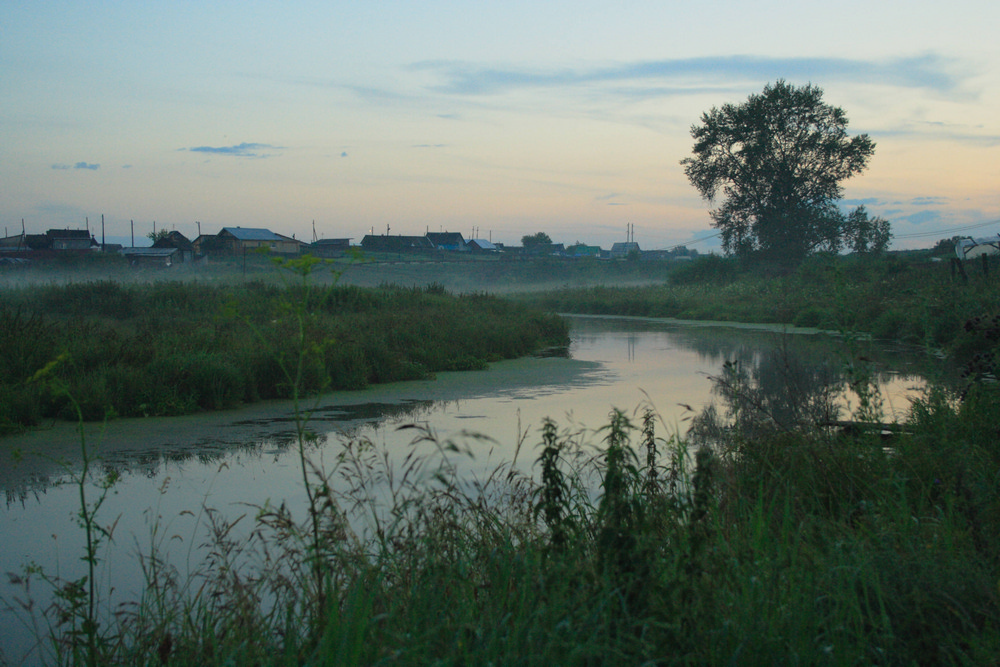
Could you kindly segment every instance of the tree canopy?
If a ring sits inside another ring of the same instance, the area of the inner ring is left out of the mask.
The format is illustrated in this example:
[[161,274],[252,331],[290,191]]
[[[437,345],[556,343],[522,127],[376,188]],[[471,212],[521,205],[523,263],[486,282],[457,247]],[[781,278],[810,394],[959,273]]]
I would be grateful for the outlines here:
[[169,236],[170,234],[170,230],[163,228],[159,230],[149,232],[146,236],[154,243]]
[[813,251],[826,250],[836,252],[845,247],[859,253],[885,250],[891,237],[887,220],[869,217],[863,206],[845,215],[837,205],[843,194],[841,182],[865,170],[876,144],[865,134],[849,138],[846,131],[848,120],[843,110],[823,103],[823,90],[810,84],[799,88],[780,80],[738,105],[727,104],[703,114],[699,125],[691,126],[694,156],[680,161],[689,180],[709,203],[721,198],[721,205],[710,212],[714,226],[720,230],[725,252],[749,257],[755,255],[787,262],[800,260]]
[[535,234],[523,236],[521,240],[523,247],[527,247],[545,244],[550,244],[553,242],[547,233],[539,232]]

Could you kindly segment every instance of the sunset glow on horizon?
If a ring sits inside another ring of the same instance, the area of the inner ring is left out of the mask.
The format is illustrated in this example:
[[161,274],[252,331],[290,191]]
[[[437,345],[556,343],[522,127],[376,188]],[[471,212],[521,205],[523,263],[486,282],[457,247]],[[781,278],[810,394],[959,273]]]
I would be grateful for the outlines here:
[[95,227],[103,214],[108,236],[145,235],[155,224],[192,237],[228,226],[263,227],[308,241],[314,224],[320,237],[361,239],[366,233],[419,234],[443,229],[517,245],[522,235],[545,231],[557,242],[602,245],[622,241],[630,223],[643,250],[686,245],[704,252],[719,248],[705,203],[687,181],[679,161],[691,155],[690,127],[711,107],[740,102],[778,79],[821,87],[826,102],[846,110],[850,135],[868,133],[877,145],[867,171],[845,183],[845,205],[858,205],[893,222],[894,248],[927,247],[952,234],[980,236],[1000,233],[1000,40],[1000,5],[991,2],[841,3],[835,17],[828,6],[812,4],[708,2],[690,6],[670,3],[513,2],[482,5],[465,2],[219,2],[82,3],[15,1],[0,5],[0,127],[0,222],[9,234],[59,228]]

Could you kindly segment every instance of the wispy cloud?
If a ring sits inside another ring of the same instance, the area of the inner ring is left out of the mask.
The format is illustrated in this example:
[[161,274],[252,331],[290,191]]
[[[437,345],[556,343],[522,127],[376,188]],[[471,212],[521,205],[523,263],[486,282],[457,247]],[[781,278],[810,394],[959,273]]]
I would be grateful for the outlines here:
[[59,163],[53,164],[51,165],[51,169],[56,170],[68,170],[72,169],[97,170],[100,168],[100,164],[94,163],[89,163],[81,161],[71,165]]
[[268,157],[268,153],[261,153],[260,151],[265,151],[269,149],[280,149],[281,147],[268,144],[258,143],[242,143],[237,145],[220,147],[202,146],[188,148],[183,150],[194,152],[241,157]]
[[488,95],[529,88],[582,86],[592,84],[654,82],[655,86],[627,87],[619,90],[631,95],[702,93],[706,85],[727,84],[737,80],[754,82],[784,78],[796,81],[819,80],[824,82],[844,80],[947,92],[954,90],[961,83],[952,60],[932,54],[918,56],[877,61],[836,58],[772,58],[742,55],[636,62],[589,68],[531,69],[483,67],[465,63],[434,61],[414,64],[411,68],[436,73],[444,81],[430,88],[436,92],[460,95]]
[[898,217],[893,221],[904,221],[916,225],[924,224],[930,222],[938,222],[944,219],[940,211],[921,211],[913,214]]
[[919,196],[921,197],[916,197],[910,200],[909,204],[916,206],[937,206],[949,204],[949,198],[937,196]]
[[596,201],[605,203],[606,205],[613,206],[622,206],[627,204],[619,201],[614,201],[621,196],[620,193],[609,193],[611,194],[602,195],[595,197]]
[[976,131],[983,126],[969,127],[954,124],[923,122],[919,123],[913,123],[894,128],[874,128],[865,130],[870,136],[876,139],[891,138],[926,138],[950,141],[986,148],[990,148],[1000,145],[1000,135],[994,134],[981,134]]

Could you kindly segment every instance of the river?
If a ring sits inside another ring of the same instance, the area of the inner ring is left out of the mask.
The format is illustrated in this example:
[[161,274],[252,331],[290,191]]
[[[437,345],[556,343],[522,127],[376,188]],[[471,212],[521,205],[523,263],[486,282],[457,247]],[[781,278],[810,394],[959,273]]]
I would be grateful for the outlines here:
[[[840,379],[842,369],[863,359],[879,385],[886,422],[905,413],[911,397],[924,386],[921,355],[888,345],[851,343],[812,331],[785,334],[781,328],[573,316],[568,354],[496,363],[484,371],[440,374],[437,378],[328,395],[305,403],[318,442],[307,449],[311,463],[326,471],[336,467],[347,442],[365,441],[388,458],[387,466],[405,466],[415,435],[435,433],[438,442],[451,442],[468,453],[454,457],[463,474],[476,478],[505,463],[531,472],[543,419],[550,418],[585,442],[596,443],[613,407],[638,420],[641,409],[656,410],[660,436],[684,435],[692,418],[713,401],[713,381],[728,360],[749,369],[762,392],[787,397],[790,393],[779,378],[794,368],[809,378],[796,392],[820,391],[824,378]],[[306,503],[297,448],[295,415],[289,402],[259,404],[235,411],[166,419],[117,420],[104,425],[88,425],[84,434],[98,473],[85,487],[89,503],[102,497],[101,479],[109,482],[96,522],[110,534],[99,549],[98,581],[105,612],[114,612],[117,604],[136,599],[143,586],[138,554],[158,553],[184,573],[196,570],[204,556],[202,548],[208,514],[249,525],[258,507],[285,504],[301,513]],[[0,514],[0,565],[5,573],[22,574],[28,566],[68,581],[83,575],[84,532],[78,527],[79,489],[74,480],[82,468],[79,434],[72,424],[64,424],[1,441],[0,480],[7,500]],[[35,574],[29,595],[21,585],[0,584],[0,610],[0,663],[32,664],[39,654],[30,652],[35,632],[25,607],[31,597],[38,620],[48,598],[46,585]],[[834,396],[843,417],[848,417],[857,400],[848,392]],[[435,456],[434,442],[422,442],[423,455]],[[399,428],[418,423],[422,429]]]

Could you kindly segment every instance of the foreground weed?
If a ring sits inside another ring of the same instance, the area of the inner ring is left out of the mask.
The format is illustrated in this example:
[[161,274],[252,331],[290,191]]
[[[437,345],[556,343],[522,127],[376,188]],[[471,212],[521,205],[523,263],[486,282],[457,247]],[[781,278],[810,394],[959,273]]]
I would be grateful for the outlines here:
[[559,440],[556,423],[549,419],[543,420],[541,451],[538,458],[538,463],[541,468],[541,483],[535,492],[535,515],[541,514],[549,533],[549,538],[553,549],[558,552],[563,551],[574,528],[569,506],[570,500],[569,486],[561,468],[564,443]]
[[[112,541],[116,521],[108,527],[97,521],[100,510],[118,479],[116,471],[110,470],[96,482],[98,495],[92,499],[88,494],[88,486],[94,482],[92,470],[98,460],[95,449],[87,442],[82,408],[59,374],[59,368],[70,360],[65,352],[36,372],[30,380],[31,383],[45,386],[47,390],[67,401],[75,413],[82,465],[78,471],[68,462],[56,461],[65,471],[78,491],[78,505],[75,513],[77,522],[85,537],[84,555],[80,558],[86,564],[87,572],[83,577],[68,581],[34,566],[28,568],[23,578],[15,578],[27,588],[32,575],[38,575],[51,589],[53,601],[49,610],[54,615],[55,627],[50,635],[57,661],[94,666],[103,663],[102,655],[109,650],[110,635],[102,632],[98,610],[97,567],[100,561],[100,553],[106,542]],[[23,605],[24,610],[30,612],[30,605]]]
[[[294,259],[275,258],[274,263],[279,268],[283,281],[286,274],[291,274],[297,283],[298,298],[281,303],[283,317],[294,324],[294,337],[290,342],[291,352],[287,355],[282,352],[277,353],[277,361],[291,391],[296,433],[296,440],[303,485],[307,497],[311,531],[311,551],[309,560],[313,563],[314,583],[316,589],[317,615],[325,614],[327,574],[324,567],[321,496],[328,498],[324,482],[315,485],[310,474],[310,465],[307,459],[307,446],[316,443],[316,435],[307,429],[315,404],[309,409],[303,409],[303,378],[307,364],[323,368],[322,360],[326,349],[335,343],[331,338],[321,338],[318,342],[311,339],[307,331],[315,314],[315,308],[321,301],[321,295],[316,295],[310,278],[317,268],[329,263],[309,255]],[[329,291],[339,278],[340,272],[335,271],[332,285],[324,289]],[[323,377],[321,388],[329,387],[329,377]],[[265,337],[256,329],[254,330],[263,341]]]

